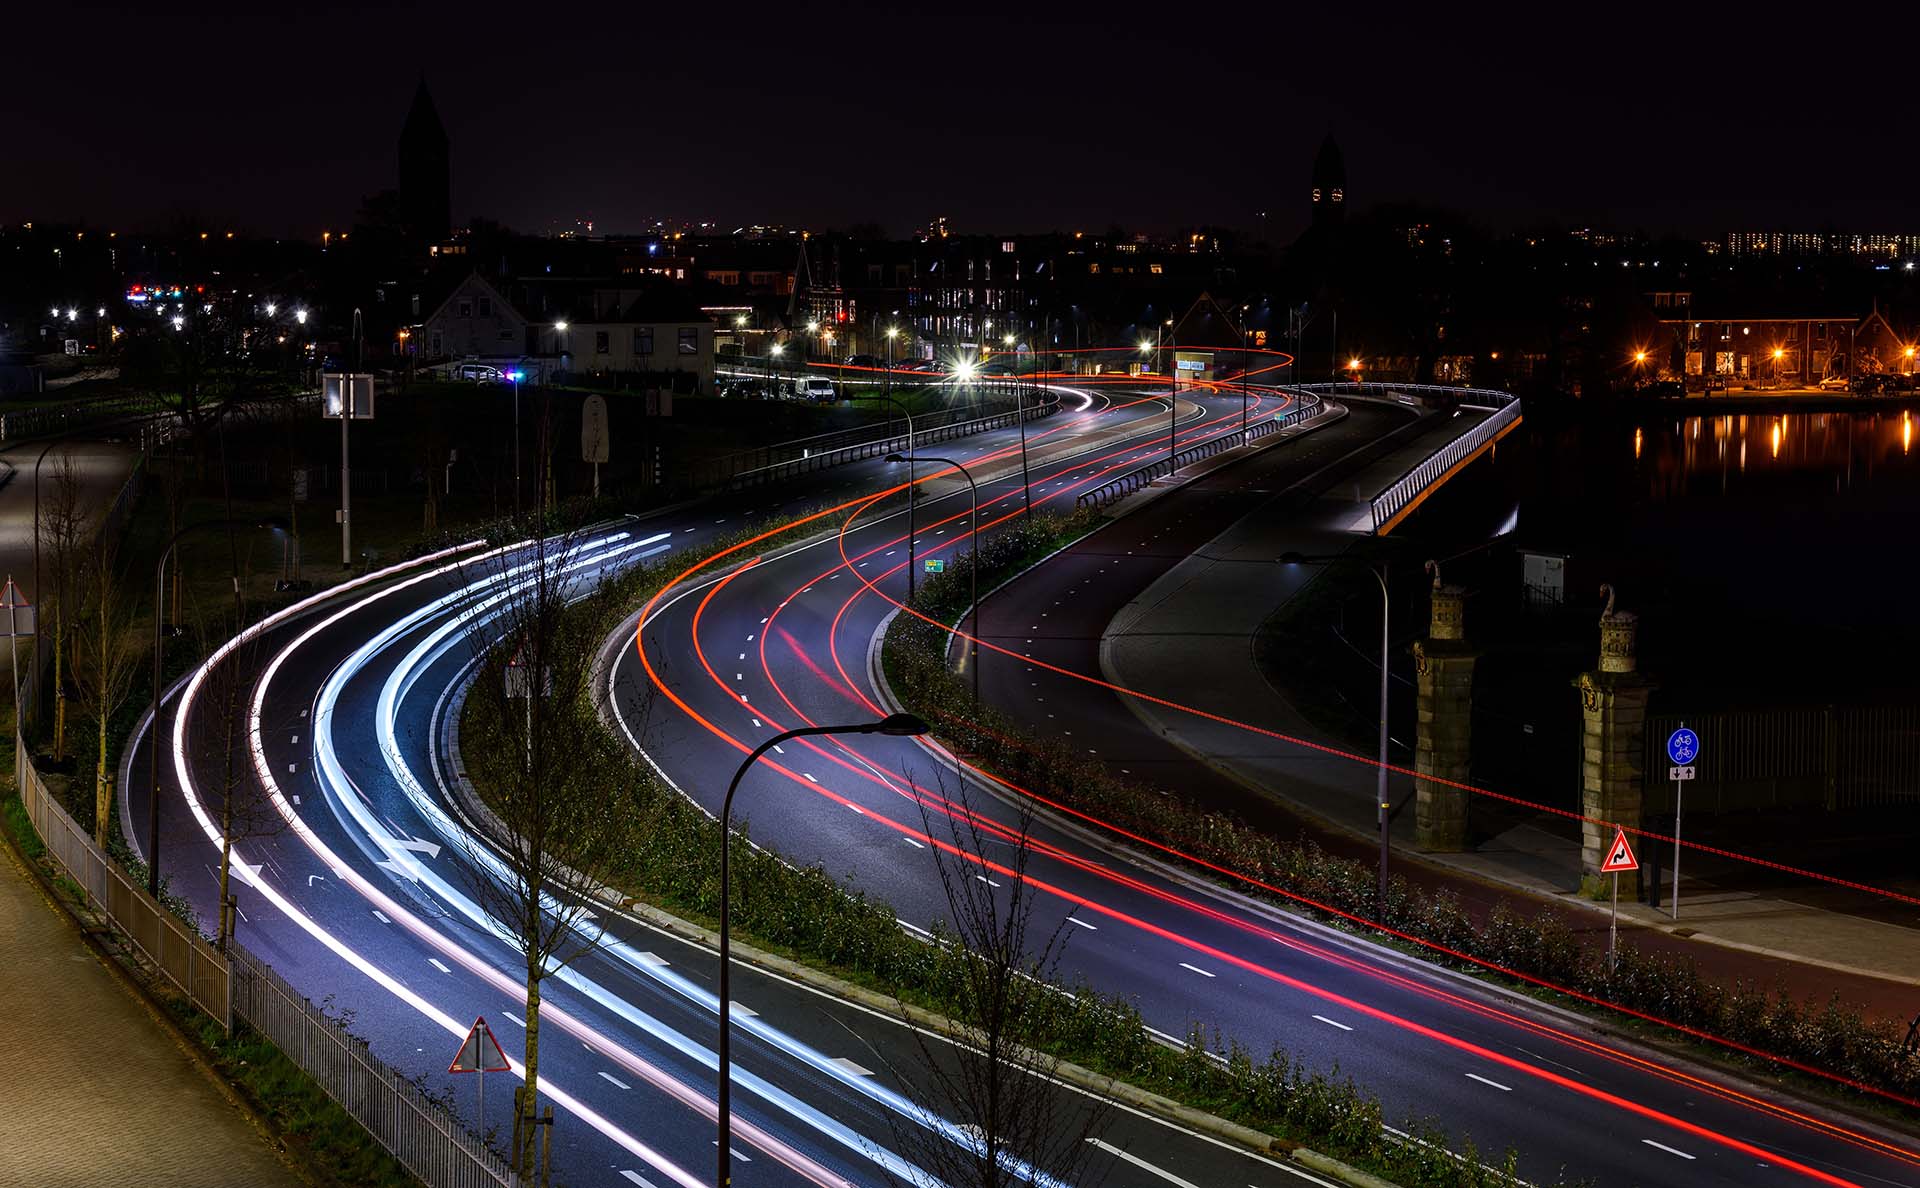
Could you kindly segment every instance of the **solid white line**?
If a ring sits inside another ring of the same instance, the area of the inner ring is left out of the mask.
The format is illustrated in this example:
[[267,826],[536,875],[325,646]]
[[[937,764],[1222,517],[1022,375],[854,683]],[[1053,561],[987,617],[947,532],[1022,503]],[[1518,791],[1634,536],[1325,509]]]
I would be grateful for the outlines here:
[[1311,1016],[1316,1020],[1344,1031],[1350,1031],[1355,1030],[1350,1026],[1333,1020],[1317,1014]]
[[1513,1088],[1473,1073],[1465,1074],[1468,1078],[1505,1092],[1511,1092]]
[[1078,919],[1070,915],[1066,919],[1067,922],[1088,930],[1098,931],[1098,926]]
[[1179,962],[1181,966],[1193,972],[1212,979],[1218,975],[1185,962]]
[[622,1170],[620,1174],[629,1181],[644,1188],[656,1188],[656,1186],[636,1172],[631,1170]]
[[429,963],[439,970],[443,973],[451,974],[451,969],[436,958],[429,958]]
[[1691,1161],[1696,1160],[1696,1156],[1650,1139],[1642,1139],[1643,1144],[1650,1146]]
[[605,1072],[602,1071],[597,1074],[602,1078],[606,1080],[623,1090],[629,1090],[630,1086]]
[[1179,1188],[1200,1188],[1196,1184],[1167,1171],[1097,1137],[1087,1139],[1089,1144],[1121,1160],[1136,1166]]
[[927,847],[924,844],[909,837],[904,837],[901,839],[908,844],[920,849],[924,849]]
[[379,910],[375,909],[372,914],[384,924],[391,924],[392,920]]

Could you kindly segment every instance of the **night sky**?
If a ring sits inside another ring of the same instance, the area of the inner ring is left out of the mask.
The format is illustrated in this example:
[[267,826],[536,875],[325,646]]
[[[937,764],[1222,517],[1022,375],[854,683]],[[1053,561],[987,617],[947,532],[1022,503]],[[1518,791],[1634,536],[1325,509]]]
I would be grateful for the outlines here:
[[453,216],[483,215],[532,232],[593,218],[599,231],[635,230],[656,218],[842,227],[869,221],[899,234],[944,213],[963,231],[1252,224],[1263,209],[1282,240],[1301,227],[1312,151],[1330,129],[1346,151],[1351,201],[1411,200],[1460,210],[1497,228],[1548,221],[1707,234],[1736,227],[1920,231],[1920,104],[1905,57],[1885,48],[1912,16],[1852,6],[1833,18],[1850,32],[1806,39],[1753,5],[1683,18],[1667,7],[1532,4],[1503,15],[1476,5],[1160,6],[957,8],[909,3],[870,9],[741,3],[373,6],[169,4],[115,10],[46,4],[11,13],[0,95],[9,140],[0,219],[158,227],[186,216],[263,234],[308,234],[348,224],[362,196],[395,185],[395,137],[423,70],[453,139]]

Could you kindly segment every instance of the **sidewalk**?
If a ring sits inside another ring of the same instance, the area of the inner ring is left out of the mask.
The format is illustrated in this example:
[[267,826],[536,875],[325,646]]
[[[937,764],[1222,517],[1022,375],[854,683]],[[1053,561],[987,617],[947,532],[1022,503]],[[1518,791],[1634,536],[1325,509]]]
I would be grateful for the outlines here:
[[[1166,572],[1114,615],[1099,641],[1101,675],[1116,684],[1295,737],[1326,741],[1256,664],[1252,640],[1257,628],[1315,576],[1311,567],[1274,565],[1283,552],[1340,553],[1355,539],[1346,529],[1366,500],[1369,478],[1395,468],[1384,458],[1291,516],[1256,508]],[[1823,995],[1837,989],[1846,997],[1904,1019],[1920,1001],[1920,911],[1903,913],[1916,927],[1832,911],[1776,895],[1729,890],[1691,880],[1683,862],[1681,924],[1642,904],[1620,904],[1621,922],[1642,946],[1687,954],[1709,973],[1770,983],[1782,978],[1804,993]],[[1154,732],[1213,770],[1299,810],[1348,840],[1341,853],[1376,835],[1373,766],[1315,751],[1130,697],[1126,705]],[[1468,902],[1485,902],[1497,887],[1586,913],[1603,943],[1607,907],[1578,897],[1579,841],[1570,821],[1509,818],[1473,853],[1422,856],[1432,868],[1416,881],[1461,885]],[[1395,775],[1390,784],[1393,844],[1403,854],[1415,850],[1412,779]],[[1475,818],[1499,820],[1477,799]]]
[[47,897],[8,845],[0,842],[0,1001],[7,1004],[4,1077],[0,1077],[0,1115],[15,1122],[0,1155],[0,1184],[55,1188],[124,1185],[142,1188],[247,1188],[302,1184],[195,1060],[152,1014],[152,1008],[84,941],[78,925]]

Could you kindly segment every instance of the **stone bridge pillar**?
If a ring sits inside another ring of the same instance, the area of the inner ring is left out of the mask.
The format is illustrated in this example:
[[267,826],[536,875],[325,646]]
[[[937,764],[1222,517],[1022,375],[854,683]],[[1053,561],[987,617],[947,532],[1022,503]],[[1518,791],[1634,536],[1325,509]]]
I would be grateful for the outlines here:
[[1417,730],[1416,770],[1421,778],[1416,779],[1417,847],[1427,852],[1456,852],[1467,849],[1468,791],[1441,781],[1465,782],[1470,775],[1472,684],[1478,654],[1464,638],[1464,590],[1439,584],[1437,577],[1431,594],[1430,636],[1413,644],[1417,685]]
[[[1637,829],[1642,823],[1645,710],[1655,685],[1636,670],[1637,615],[1613,611],[1611,598],[1600,621],[1600,655],[1597,669],[1580,674],[1574,682],[1582,702],[1582,814],[1591,820],[1582,822],[1581,889],[1588,895],[1609,892],[1611,878],[1598,872],[1617,825]],[[1639,872],[1620,876],[1620,896],[1624,901],[1640,898]]]

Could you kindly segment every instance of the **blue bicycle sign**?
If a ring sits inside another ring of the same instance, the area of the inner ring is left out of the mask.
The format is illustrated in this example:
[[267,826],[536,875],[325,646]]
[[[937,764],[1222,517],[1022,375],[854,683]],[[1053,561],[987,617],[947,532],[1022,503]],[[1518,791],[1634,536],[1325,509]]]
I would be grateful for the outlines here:
[[1700,751],[1700,742],[1694,730],[1683,727],[1674,731],[1667,741],[1667,753],[1671,762],[1678,766],[1692,765]]

